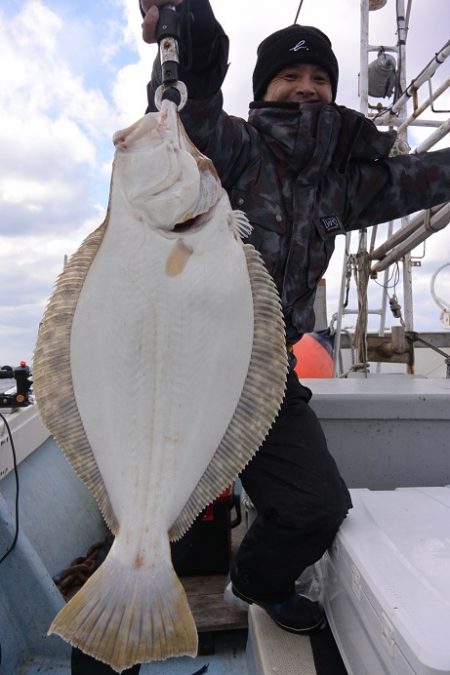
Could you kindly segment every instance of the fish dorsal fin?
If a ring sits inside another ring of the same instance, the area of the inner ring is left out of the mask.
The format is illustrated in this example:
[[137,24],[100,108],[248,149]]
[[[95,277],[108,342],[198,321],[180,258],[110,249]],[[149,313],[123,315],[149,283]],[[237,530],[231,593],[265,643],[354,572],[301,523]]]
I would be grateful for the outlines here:
[[33,380],[39,412],[45,424],[61,448],[77,474],[93,494],[109,529],[115,533],[118,527],[106,489],[83,426],[75,399],[70,362],[70,340],[73,318],[81,289],[93,259],[103,239],[108,220],[108,215],[105,222],[88,236],[67,264],[57,281],[40,326],[33,362]]
[[252,351],[247,375],[237,407],[225,433],[214,455],[182,511],[174,523],[169,533],[171,540],[176,541],[186,533],[199,513],[223,491],[227,488],[248,463],[261,445],[277,414],[284,394],[287,371],[287,358],[283,317],[277,289],[260,256],[253,246],[246,244],[244,248],[253,296],[254,314],[254,331]]

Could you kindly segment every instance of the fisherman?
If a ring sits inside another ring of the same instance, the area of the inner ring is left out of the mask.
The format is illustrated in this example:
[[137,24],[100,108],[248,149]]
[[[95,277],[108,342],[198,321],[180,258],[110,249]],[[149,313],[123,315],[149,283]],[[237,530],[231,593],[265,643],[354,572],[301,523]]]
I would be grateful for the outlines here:
[[[288,355],[290,363],[286,392],[278,417],[257,454],[241,474],[242,483],[258,512],[239,549],[230,569],[233,592],[237,597],[261,606],[280,627],[297,634],[310,634],[326,624],[321,605],[295,593],[295,581],[307,567],[317,561],[331,544],[351,505],[350,495],[327,448],[325,437],[309,402],[312,393],[297,379],[292,346],[314,327],[313,303],[318,282],[325,272],[334,249],[335,236],[393,219],[450,200],[450,150],[388,158],[395,139],[395,132],[381,132],[359,112],[335,104],[339,73],[338,64],[328,37],[316,27],[293,25],[276,31],[261,42],[253,75],[254,98],[247,121],[224,113],[220,88],[227,72],[228,38],[212,12],[209,0],[140,0],[144,42],[155,43],[160,6],[175,4],[180,15],[182,32],[180,80],[186,83],[189,97],[180,117],[194,144],[213,161],[234,208],[245,211],[254,229],[248,240],[261,254],[279,290],[285,318]],[[72,675],[114,672],[74,649]],[[160,65],[157,58],[148,88],[148,112],[155,110],[154,94],[161,81]],[[140,666],[125,672],[136,675]]]
[[[395,132],[381,132],[359,112],[335,104],[339,73],[338,63],[329,38],[318,28],[294,24],[270,34],[259,46],[253,76],[254,101],[250,105],[249,121],[227,115],[223,109],[220,89],[227,70],[228,39],[213,13],[209,0],[140,0],[144,42],[153,43],[161,5],[176,4],[182,23],[181,58],[180,80],[185,83],[190,97],[180,115],[191,140],[214,163],[234,209],[244,210],[254,229],[248,240],[261,254],[278,287],[283,306],[290,366],[285,397],[277,420],[254,458],[241,474],[243,486],[257,509],[257,517],[244,538],[231,567],[232,591],[240,598],[261,606],[281,628],[300,634],[309,634],[325,625],[320,605],[295,593],[295,580],[327,550],[351,506],[350,495],[329,452],[320,424],[308,403],[312,392],[300,383],[294,371],[293,345],[314,327],[313,305],[316,289],[332,255],[336,235],[393,219],[450,200],[450,149],[408,156],[388,157],[395,140]],[[154,93],[161,82],[160,66],[157,58],[148,88],[148,111],[155,111]]]

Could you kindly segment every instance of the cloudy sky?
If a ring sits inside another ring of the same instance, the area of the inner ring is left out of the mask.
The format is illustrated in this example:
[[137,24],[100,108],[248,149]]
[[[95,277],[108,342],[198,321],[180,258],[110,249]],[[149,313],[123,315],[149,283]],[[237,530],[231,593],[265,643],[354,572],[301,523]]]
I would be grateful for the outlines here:
[[[0,364],[16,365],[21,358],[31,362],[37,327],[57,274],[62,270],[64,256],[73,253],[86,235],[103,220],[106,208],[113,148],[111,138],[114,131],[136,121],[146,109],[145,87],[156,49],[141,42],[138,0],[1,0],[0,13]],[[294,21],[298,0],[268,1],[212,0],[213,7],[231,38],[230,66],[224,90],[227,111],[245,117],[251,94],[250,84],[256,46],[269,33]],[[359,0],[304,0],[298,22],[319,25],[331,38],[342,69],[337,102],[358,108],[357,79],[359,68]],[[408,83],[449,39],[450,0],[413,0],[408,45]],[[440,311],[430,296],[430,278],[437,268],[450,260],[450,226],[418,250],[422,266],[414,270],[416,330],[441,330]],[[395,45],[394,0],[388,0],[386,7],[371,14],[370,44]],[[329,316],[335,311],[342,266],[340,248],[327,274]],[[446,268],[436,280],[438,295],[450,303],[450,268]],[[450,75],[447,62],[439,71],[437,82]],[[444,102],[439,106],[450,108],[449,98]],[[419,132],[412,137],[412,145],[419,139]]]

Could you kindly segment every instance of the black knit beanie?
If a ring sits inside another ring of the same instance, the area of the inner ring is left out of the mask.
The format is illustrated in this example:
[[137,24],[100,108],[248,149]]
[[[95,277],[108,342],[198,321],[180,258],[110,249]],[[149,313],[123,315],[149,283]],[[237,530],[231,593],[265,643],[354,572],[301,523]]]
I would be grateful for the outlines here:
[[329,39],[323,32],[314,27],[295,24],[269,35],[262,41],[257,50],[257,61],[253,75],[253,84],[254,100],[262,100],[268,85],[275,75],[287,66],[300,63],[308,63],[320,66],[327,72],[330,78],[333,102],[336,96],[339,72],[338,64]]

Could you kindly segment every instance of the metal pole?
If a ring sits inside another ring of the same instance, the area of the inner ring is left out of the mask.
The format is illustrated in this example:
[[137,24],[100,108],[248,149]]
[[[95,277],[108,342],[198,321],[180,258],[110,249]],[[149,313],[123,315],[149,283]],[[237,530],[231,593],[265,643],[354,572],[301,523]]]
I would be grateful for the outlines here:
[[422,243],[434,233],[446,227],[450,221],[450,202],[441,207],[433,207],[429,212],[425,211],[401,228],[387,241],[372,254],[370,258],[379,261],[371,266],[372,272],[379,272],[385,270],[388,266],[397,261]]
[[[417,120],[418,117],[443,93],[447,90],[450,85],[450,78],[447,78],[435,91],[431,93],[428,99],[412,113],[404,123],[398,128],[398,132],[402,131],[404,126],[405,128]],[[432,125],[440,126],[440,122],[436,121],[432,121]],[[420,123],[426,124],[426,122],[419,120]]]
[[369,0],[361,0],[360,33],[361,42],[360,49],[360,72],[359,83],[360,111],[365,115],[367,115],[368,107],[368,56],[369,34]]
[[[360,111],[367,116],[368,106],[368,48],[369,26],[369,0],[360,0],[360,37],[361,41],[360,52],[360,70],[359,83]],[[334,348],[334,358],[333,377],[342,374],[338,371],[339,365],[340,350],[341,342],[342,322],[345,312],[343,306],[346,289],[346,277],[347,263],[350,252],[351,240],[351,234],[349,231],[345,238],[345,249],[343,259],[343,265],[338,309],[336,321]]]
[[411,256],[410,252],[404,256],[403,263],[404,261],[403,278],[404,308],[403,316],[405,324],[405,330],[410,331],[414,330],[413,304],[412,287],[412,277]]
[[346,290],[346,274],[347,262],[350,249],[351,239],[351,231],[345,235],[345,248],[343,258],[343,264],[340,290],[335,332],[334,345],[333,372],[333,376],[335,377],[343,373],[338,372],[341,343],[342,323],[344,312],[344,301]]
[[447,135],[450,131],[450,117],[440,125],[438,129],[431,134],[427,139],[415,148],[414,154],[427,151]]
[[[396,5],[397,13],[398,37],[399,80],[400,91],[405,91],[406,87],[406,45],[407,29],[406,25],[404,0],[397,0]],[[412,270],[411,263],[411,256],[408,252],[403,259],[403,300],[404,310],[403,315],[405,326],[405,330],[413,330],[414,321],[413,316]],[[405,99],[398,112],[398,117],[400,121],[405,121],[407,116]],[[404,128],[399,134],[399,140],[407,143],[407,128]],[[408,221],[402,219],[402,224]]]
[[[399,83],[400,91],[405,91],[406,87],[406,41],[407,31],[405,17],[405,13],[404,0],[397,0],[396,4],[397,10],[398,40],[398,60],[400,68],[399,69]],[[398,110],[398,116],[399,121],[404,121],[406,118],[406,99]],[[407,129],[400,131],[399,136],[400,140],[407,142]]]

